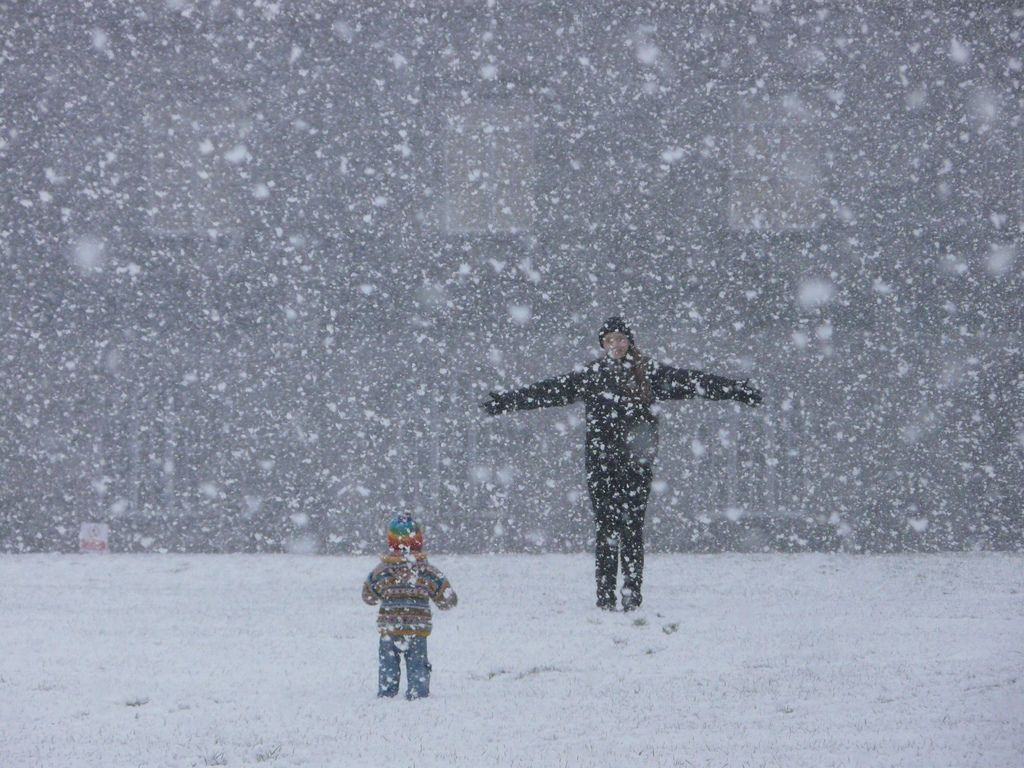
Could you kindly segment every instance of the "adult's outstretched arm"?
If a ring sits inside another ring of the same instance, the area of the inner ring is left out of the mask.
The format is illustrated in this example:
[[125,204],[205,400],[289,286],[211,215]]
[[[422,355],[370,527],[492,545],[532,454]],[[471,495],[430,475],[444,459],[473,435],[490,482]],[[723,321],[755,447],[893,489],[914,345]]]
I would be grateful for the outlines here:
[[660,400],[685,399],[696,397],[712,400],[735,400],[753,406],[759,405],[762,401],[762,392],[745,380],[736,380],[706,373],[699,370],[678,369],[665,365],[659,365],[652,377],[652,388],[655,398]]
[[481,405],[488,414],[495,415],[511,411],[535,409],[545,407],[568,405],[577,401],[583,395],[583,372],[575,371],[571,373],[537,382],[524,387],[503,392],[490,392],[488,400],[484,401]]

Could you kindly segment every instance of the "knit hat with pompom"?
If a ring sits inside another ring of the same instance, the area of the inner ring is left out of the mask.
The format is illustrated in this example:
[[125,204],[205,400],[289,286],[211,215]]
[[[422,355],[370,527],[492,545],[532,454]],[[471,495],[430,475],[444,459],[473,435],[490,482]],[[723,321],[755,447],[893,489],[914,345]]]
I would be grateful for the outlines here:
[[398,552],[418,552],[422,550],[423,542],[423,532],[421,527],[408,513],[401,513],[393,518],[388,524],[387,535],[389,549]]

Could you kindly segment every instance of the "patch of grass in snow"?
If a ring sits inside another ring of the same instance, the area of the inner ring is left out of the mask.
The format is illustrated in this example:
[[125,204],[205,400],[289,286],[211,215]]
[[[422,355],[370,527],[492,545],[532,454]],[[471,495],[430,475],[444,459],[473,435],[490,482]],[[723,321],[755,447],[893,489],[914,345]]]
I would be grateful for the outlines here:
[[281,754],[282,748],[279,744],[272,747],[258,749],[256,752],[256,762],[261,763],[277,759]]
[[222,751],[203,756],[204,766],[222,766],[227,765],[227,759]]
[[551,666],[536,666],[516,675],[516,680],[521,680],[527,677],[547,672],[559,672],[563,671],[559,668]]
[[141,697],[139,698],[131,699],[125,702],[125,705],[129,707],[140,707],[145,705],[149,703],[150,699],[147,697]]

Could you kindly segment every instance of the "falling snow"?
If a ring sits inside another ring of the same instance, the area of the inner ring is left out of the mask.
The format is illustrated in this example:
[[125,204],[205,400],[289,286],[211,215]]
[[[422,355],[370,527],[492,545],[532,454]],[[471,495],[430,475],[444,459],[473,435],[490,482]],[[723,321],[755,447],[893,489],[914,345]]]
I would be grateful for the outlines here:
[[[381,549],[381,525],[399,509],[417,515],[440,555],[500,555],[507,568],[542,569],[595,551],[595,526],[585,467],[586,416],[579,403],[491,419],[481,406],[497,393],[581,371],[602,358],[597,329],[608,316],[625,315],[649,361],[744,382],[764,395],[760,408],[694,398],[652,405],[661,433],[643,532],[647,552],[685,570],[698,554],[761,553],[781,569],[795,552],[828,570],[824,557],[942,554],[944,573],[972,574],[975,552],[1024,549],[1024,126],[1022,120],[1024,13],[1013,3],[599,3],[129,0],[62,7],[9,3],[0,12],[0,349],[3,419],[0,437],[0,563],[9,570],[81,548],[83,530],[107,532],[112,553],[172,553],[188,569],[206,553],[332,555],[345,564]],[[460,651],[458,695],[471,696],[477,675],[574,676],[585,648],[550,663],[541,648],[519,663],[476,665]],[[877,723],[928,685],[900,689],[897,664],[861,684]],[[0,666],[0,710],[17,688],[16,710],[66,683]],[[149,688],[116,691],[139,717],[196,702]],[[706,764],[797,764],[720,744]],[[1011,683],[966,659],[963,674],[982,676],[949,701]],[[936,592],[923,598],[933,631],[959,619]],[[968,711],[960,726],[981,740],[990,712]],[[942,739],[944,711],[907,724]],[[523,620],[537,630],[540,612],[561,610],[553,591]],[[781,717],[801,711],[794,696],[762,703]],[[906,746],[895,737],[876,762],[896,765]],[[933,760],[925,749],[907,763],[958,766],[971,760]],[[209,750],[188,764],[221,762],[212,731]],[[680,597],[652,583],[650,595],[680,606]],[[579,619],[596,638],[606,633],[580,609]],[[843,670],[866,658],[846,647]],[[635,642],[635,657],[660,644]]]
[[499,522],[501,549],[560,549],[589,549],[590,511],[582,468],[580,412],[554,409],[514,420],[489,420],[478,407],[488,392],[562,374],[599,357],[595,329],[610,314],[626,314],[644,351],[657,360],[756,382],[766,400],[756,412],[700,405],[666,406],[647,543],[654,550],[782,549],[911,550],[1014,547],[1022,540],[1024,366],[1022,362],[1020,16],[1010,5],[933,9],[848,9],[768,3],[682,11],[672,4],[644,3],[577,13],[569,3],[509,12],[497,3],[365,7],[152,1],[105,13],[87,8],[50,17],[8,12],[1,53],[7,65],[0,139],[6,224],[1,228],[7,427],[0,435],[5,485],[0,547],[9,551],[74,549],[81,522],[107,522],[116,550],[287,550],[298,537],[322,552],[362,552],[395,507],[417,510],[445,549],[481,549]]

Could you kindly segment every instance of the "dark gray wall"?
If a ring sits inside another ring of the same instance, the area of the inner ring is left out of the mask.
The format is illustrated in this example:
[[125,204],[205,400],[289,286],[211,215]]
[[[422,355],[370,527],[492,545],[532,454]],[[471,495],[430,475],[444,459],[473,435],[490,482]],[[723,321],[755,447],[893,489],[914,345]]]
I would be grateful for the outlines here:
[[487,391],[567,371],[597,354],[595,329],[608,314],[627,313],[645,351],[678,365],[757,379],[768,399],[759,411],[706,402],[668,403],[647,538],[652,549],[1001,548],[1021,546],[1024,425],[1020,235],[1022,226],[1021,11],[1006,3],[729,4],[173,2],[152,1],[55,8],[51,3],[11,3],[0,9],[0,262],[3,268],[0,445],[0,549],[73,549],[81,520],[110,521],[116,549],[275,550],[287,546],[353,551],[378,548],[382,521],[397,508],[418,509],[436,549],[577,549],[592,535],[582,468],[582,413],[572,409],[486,420],[475,407]]

